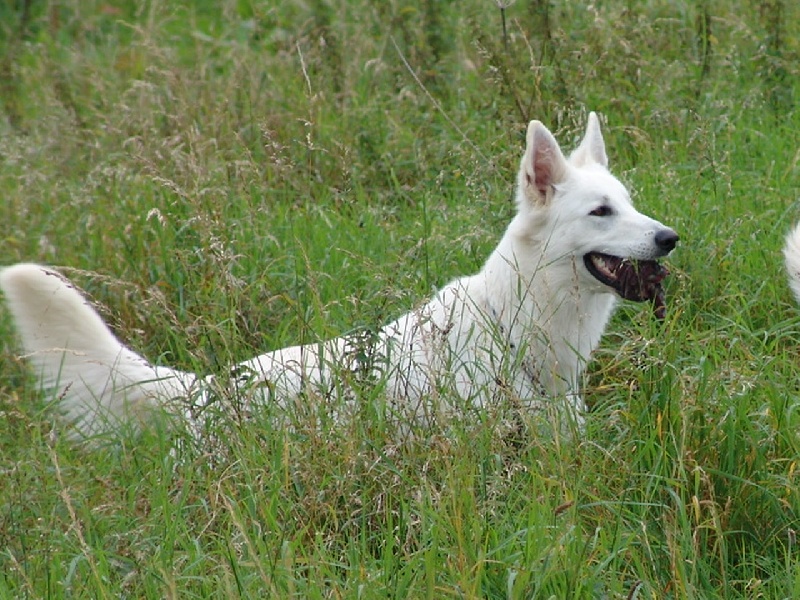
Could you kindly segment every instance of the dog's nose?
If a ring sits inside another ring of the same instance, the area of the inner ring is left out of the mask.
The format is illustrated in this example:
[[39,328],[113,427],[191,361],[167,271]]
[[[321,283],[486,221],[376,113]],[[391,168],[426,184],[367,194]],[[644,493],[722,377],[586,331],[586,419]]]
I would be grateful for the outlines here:
[[679,240],[679,237],[676,232],[671,229],[667,228],[658,231],[655,235],[655,242],[659,249],[667,253],[673,250]]

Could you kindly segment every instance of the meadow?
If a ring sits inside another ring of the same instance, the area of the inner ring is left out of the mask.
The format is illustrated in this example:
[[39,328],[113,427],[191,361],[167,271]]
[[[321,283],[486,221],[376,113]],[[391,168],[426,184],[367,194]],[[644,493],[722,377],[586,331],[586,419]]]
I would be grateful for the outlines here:
[[362,418],[346,425],[281,431],[264,418],[228,423],[219,447],[174,453],[176,433],[156,427],[139,435],[124,431],[89,445],[70,442],[23,362],[9,316],[0,310],[0,598],[800,598],[800,392],[800,309],[791,298],[782,268],[782,239],[800,213],[800,5],[788,0],[610,0],[589,4],[564,0],[352,1],[26,1],[0,5],[0,265],[29,260],[59,266],[90,295],[117,334],[152,360],[210,374],[267,349],[378,326],[411,308],[453,277],[478,270],[514,213],[513,186],[529,119],[544,121],[567,150],[580,138],[589,109],[601,113],[612,169],[632,190],[637,208],[679,231],[682,243],[668,260],[667,318],[659,323],[646,305],[622,302],[590,367],[583,394],[592,408],[581,437],[538,436],[535,421],[504,437],[480,414],[402,442],[366,401]]

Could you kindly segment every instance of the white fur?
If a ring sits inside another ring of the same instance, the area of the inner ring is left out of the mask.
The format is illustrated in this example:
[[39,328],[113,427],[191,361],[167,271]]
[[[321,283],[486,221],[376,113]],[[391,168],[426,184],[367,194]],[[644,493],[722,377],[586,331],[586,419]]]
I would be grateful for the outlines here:
[[787,236],[785,241],[784,250],[785,265],[787,270],[790,288],[797,301],[800,302],[800,224],[799,222]]
[[[371,339],[354,336],[276,350],[235,366],[225,387],[249,403],[274,402],[285,409],[296,402],[317,400],[348,386],[352,378],[364,376],[385,386],[385,395],[402,419],[425,419],[434,414],[448,414],[468,406],[483,406],[498,399],[534,410],[560,398],[575,417],[585,408],[578,392],[582,372],[600,339],[617,301],[616,294],[586,271],[582,256],[591,251],[638,259],[653,259],[668,253],[654,242],[657,232],[672,231],[634,209],[625,187],[607,170],[608,161],[598,119],[591,112],[583,141],[567,160],[551,133],[538,120],[530,123],[517,183],[517,213],[480,273],[455,280],[441,289],[429,302],[386,325]],[[173,398],[189,398],[202,404],[212,379],[152,365],[119,342],[72,284],[46,267],[22,263],[1,271],[0,282],[30,362],[80,433],[88,436],[108,429],[112,423],[149,407],[171,406]],[[594,216],[589,213],[600,205],[610,207],[609,216]],[[800,259],[793,259],[796,273]]]

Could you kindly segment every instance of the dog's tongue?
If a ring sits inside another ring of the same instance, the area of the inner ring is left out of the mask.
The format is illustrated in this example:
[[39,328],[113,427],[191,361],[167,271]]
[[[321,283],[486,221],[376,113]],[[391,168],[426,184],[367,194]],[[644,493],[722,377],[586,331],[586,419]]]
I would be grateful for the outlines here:
[[659,319],[664,319],[666,315],[665,293],[661,283],[669,275],[669,271],[662,265],[654,261],[639,261],[638,263],[626,265],[626,268],[617,271],[618,281],[617,290],[624,299],[643,302],[648,300],[652,302],[655,316]]

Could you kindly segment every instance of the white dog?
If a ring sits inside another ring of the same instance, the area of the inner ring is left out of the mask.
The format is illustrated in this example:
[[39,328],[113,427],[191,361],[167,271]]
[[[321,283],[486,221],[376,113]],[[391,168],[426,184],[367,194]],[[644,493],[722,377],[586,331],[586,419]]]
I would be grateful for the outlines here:
[[417,420],[504,400],[531,411],[555,403],[576,419],[585,408],[577,390],[583,371],[605,328],[619,297],[654,303],[657,316],[663,316],[664,300],[661,282],[668,272],[654,260],[671,253],[679,238],[673,230],[636,211],[624,186],[608,171],[606,151],[597,116],[591,112],[583,141],[567,159],[550,131],[539,121],[530,122],[517,183],[517,213],[480,273],[455,280],[441,289],[431,300],[370,335],[342,337],[323,342],[272,351],[233,367],[228,382],[151,364],[121,343],[71,284],[51,269],[33,264],[17,264],[1,271],[0,283],[31,365],[80,435],[98,434],[151,408],[162,407],[191,419],[210,397],[232,399],[251,408],[268,403],[286,409],[300,402],[319,403],[335,395],[348,397],[344,405],[357,402],[357,387],[365,382],[380,388],[388,406],[401,419]]
[[786,237],[784,248],[785,265],[787,270],[790,288],[798,302],[800,302],[800,223],[798,223]]

